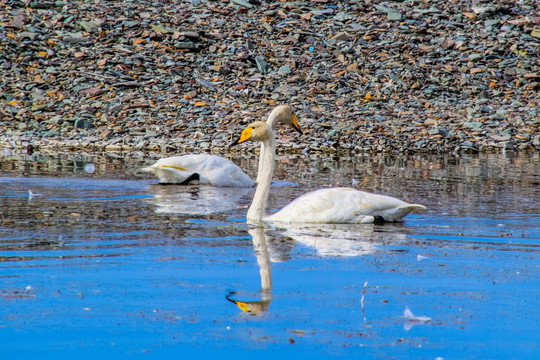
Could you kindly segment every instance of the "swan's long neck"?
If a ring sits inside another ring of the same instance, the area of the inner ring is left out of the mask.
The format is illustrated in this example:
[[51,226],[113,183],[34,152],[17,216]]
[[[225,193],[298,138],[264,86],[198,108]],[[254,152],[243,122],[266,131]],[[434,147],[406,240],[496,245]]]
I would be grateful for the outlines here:
[[261,143],[261,150],[259,160],[259,167],[257,179],[257,186],[252,203],[247,213],[247,220],[258,222],[264,219],[266,204],[268,197],[274,169],[275,155],[276,145],[273,132],[273,130],[268,126],[269,134],[268,138]]
[[[275,108],[274,112],[273,110],[267,119],[266,123],[271,130],[274,131],[280,119],[279,120],[279,115]],[[259,161],[257,177],[256,181],[257,185],[260,182],[262,174],[263,174],[262,170],[263,162]],[[260,153],[262,156],[264,146],[263,142],[262,144],[261,142]]]
[[266,123],[270,129],[274,130],[276,128],[277,124],[279,121],[279,116],[280,112],[277,110],[280,110],[276,108],[275,110],[271,112],[267,120],[266,119]]

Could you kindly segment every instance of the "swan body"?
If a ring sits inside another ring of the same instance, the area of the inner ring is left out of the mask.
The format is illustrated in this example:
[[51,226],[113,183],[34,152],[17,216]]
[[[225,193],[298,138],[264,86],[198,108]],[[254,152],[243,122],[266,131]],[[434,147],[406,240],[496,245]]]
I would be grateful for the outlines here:
[[247,141],[258,141],[262,143],[259,164],[258,185],[251,205],[247,214],[247,220],[253,222],[266,221],[288,223],[371,223],[378,222],[381,218],[388,223],[399,220],[414,210],[425,209],[424,205],[409,204],[401,200],[387,196],[368,193],[350,188],[336,188],[322,189],[307,193],[293,201],[278,212],[269,216],[264,215],[274,168],[276,145],[272,129],[264,122],[254,122],[245,129],[238,140],[234,142],[231,146]]
[[266,221],[282,222],[327,223],[373,223],[376,216],[380,216],[387,222],[397,221],[416,209],[425,209],[423,205],[409,204],[401,200],[388,196],[370,193],[350,188],[329,188],[321,189],[307,193],[294,200],[278,212],[266,217]]
[[[161,184],[177,184],[181,185],[194,184],[201,184],[219,187],[253,187],[255,184],[252,179],[230,160],[218,156],[205,154],[189,154],[191,155],[174,156],[161,159],[151,166],[143,168],[142,171],[150,172],[159,178]],[[265,123],[272,129],[276,127],[278,123],[289,125],[302,134],[302,130],[298,126],[297,120],[290,106],[285,105],[275,107]]]
[[[161,159],[151,166],[141,170],[152,173],[160,179],[160,183],[169,184],[180,184],[195,183],[219,187],[254,187],[254,181],[231,161],[222,157],[206,154],[191,154],[187,155],[170,157]],[[198,174],[198,179],[191,175]]]

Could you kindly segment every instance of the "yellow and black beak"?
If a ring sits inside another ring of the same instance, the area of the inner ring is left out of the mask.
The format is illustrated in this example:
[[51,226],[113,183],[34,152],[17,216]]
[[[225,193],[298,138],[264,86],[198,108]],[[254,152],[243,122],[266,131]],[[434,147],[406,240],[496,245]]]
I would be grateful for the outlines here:
[[246,141],[250,139],[253,131],[253,128],[249,127],[242,131],[241,136],[235,141],[229,145],[229,148],[233,146],[237,145]]
[[295,114],[293,114],[292,117],[292,122],[291,126],[298,132],[301,134],[303,134],[303,132],[299,127]]

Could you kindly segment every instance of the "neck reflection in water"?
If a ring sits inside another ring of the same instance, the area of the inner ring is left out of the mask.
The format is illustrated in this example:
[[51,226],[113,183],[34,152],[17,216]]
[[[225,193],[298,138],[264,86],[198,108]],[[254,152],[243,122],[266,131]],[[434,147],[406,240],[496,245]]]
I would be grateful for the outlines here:
[[272,281],[270,257],[264,227],[251,227],[248,231],[252,238],[254,248],[260,270],[261,283],[260,300],[243,301],[238,298],[243,297],[251,297],[256,298],[256,295],[249,296],[249,294],[245,293],[230,292],[225,298],[237,305],[242,311],[255,315],[267,312],[272,301]]

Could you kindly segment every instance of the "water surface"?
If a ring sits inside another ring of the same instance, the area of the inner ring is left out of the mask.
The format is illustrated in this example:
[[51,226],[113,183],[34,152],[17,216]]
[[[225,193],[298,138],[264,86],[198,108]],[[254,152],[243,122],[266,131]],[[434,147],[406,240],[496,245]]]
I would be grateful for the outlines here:
[[[355,158],[281,157],[268,206],[272,212],[307,190],[330,186],[350,186],[424,204],[428,211],[407,216],[402,223],[381,225],[300,226],[251,228],[243,221],[254,189],[218,189],[200,186],[163,186],[137,169],[153,161],[144,157],[69,154],[54,157],[5,153],[0,159],[0,350],[5,358],[83,358],[108,357],[159,358],[195,355],[226,358],[252,356],[263,358],[305,356],[312,358],[359,357],[381,359],[466,359],[487,358],[516,359],[537,358],[540,353],[537,307],[540,301],[540,160],[538,154],[486,154],[461,156],[363,157]],[[256,160],[248,157],[233,159],[255,178]],[[407,307],[416,317],[404,317]]]

